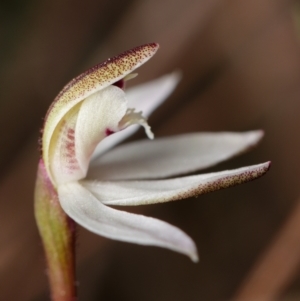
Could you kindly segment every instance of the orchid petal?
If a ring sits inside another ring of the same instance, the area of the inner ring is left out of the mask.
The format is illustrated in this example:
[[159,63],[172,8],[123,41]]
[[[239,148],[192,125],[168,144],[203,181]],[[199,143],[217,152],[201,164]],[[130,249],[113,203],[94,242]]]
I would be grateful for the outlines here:
[[115,132],[119,131],[119,122],[126,113],[127,109],[127,100],[124,91],[115,86],[109,86],[93,94],[84,100],[79,111],[75,133],[76,157],[82,170],[84,170],[84,177],[86,174],[90,159],[93,152],[98,143],[108,135],[108,132]]
[[58,193],[60,202],[62,207],[67,214],[79,224],[90,231],[108,238],[144,245],[152,245],[167,248],[187,255],[194,261],[198,260],[196,247],[192,239],[179,229],[165,222],[152,218],[113,209],[101,203],[96,197],[77,182],[69,182],[58,187]]
[[271,163],[267,162],[262,164],[231,170],[192,176],[171,179],[140,181],[124,181],[108,182],[86,181],[82,182],[83,186],[92,192],[98,199],[101,202],[108,205],[123,205],[127,206],[142,205],[167,202],[195,196],[229,187],[256,179],[266,173]]
[[[173,91],[177,85],[181,77],[179,72],[174,72],[163,76],[157,79],[126,90],[126,96],[128,100],[128,108],[134,108],[138,111],[142,111],[145,117],[149,117],[152,112],[159,106],[163,103],[163,102]],[[140,126],[131,126],[121,131],[116,133],[108,137],[99,144],[96,149],[91,160],[95,160],[99,156],[117,144],[121,142],[138,130]]]
[[139,111],[143,111],[144,116],[149,116],[174,90],[178,84],[181,78],[180,72],[172,72],[154,80],[145,83],[126,90],[126,94],[128,98],[128,103],[129,107],[133,107]]
[[221,133],[199,133],[187,134],[169,137],[158,138],[153,141],[143,140],[126,144],[119,146],[100,157],[91,164],[88,177],[100,180],[116,180],[160,178],[189,173],[212,166],[218,163],[228,159],[243,152],[257,144],[263,135],[263,131],[252,131],[243,133],[231,133],[227,132]]
[[57,126],[67,112],[71,110],[76,105],[80,103],[83,99],[121,79],[147,61],[154,55],[158,48],[158,44],[152,43],[137,47],[113,58],[109,59],[103,63],[97,65],[77,77],[67,84],[55,99],[48,111],[45,121],[42,144],[43,148],[43,157],[47,171],[51,176],[50,172],[49,151],[51,140],[54,132]]

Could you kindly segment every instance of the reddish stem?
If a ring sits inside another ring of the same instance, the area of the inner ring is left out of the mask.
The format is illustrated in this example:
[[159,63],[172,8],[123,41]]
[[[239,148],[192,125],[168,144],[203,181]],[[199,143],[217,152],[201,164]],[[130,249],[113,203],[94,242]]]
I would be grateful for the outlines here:
[[50,180],[45,169],[44,162],[40,160],[35,190],[35,215],[40,234],[42,239],[47,261],[48,270],[47,274],[49,278],[52,301],[76,301],[75,262],[75,223],[65,214],[60,205],[57,192]]

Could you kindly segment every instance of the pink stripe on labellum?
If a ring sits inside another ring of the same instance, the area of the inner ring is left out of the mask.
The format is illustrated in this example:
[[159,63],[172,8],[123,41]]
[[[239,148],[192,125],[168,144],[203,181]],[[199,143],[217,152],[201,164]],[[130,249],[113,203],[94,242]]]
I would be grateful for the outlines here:
[[73,140],[74,140],[75,130],[71,128],[69,128],[67,132],[67,138]]
[[75,133],[74,129],[66,126],[64,130],[65,134],[64,133],[63,142],[61,143],[65,144],[65,147],[63,148],[65,151],[64,157],[66,158],[66,169],[71,173],[74,171],[79,169],[79,165],[77,159],[76,160],[75,141]]

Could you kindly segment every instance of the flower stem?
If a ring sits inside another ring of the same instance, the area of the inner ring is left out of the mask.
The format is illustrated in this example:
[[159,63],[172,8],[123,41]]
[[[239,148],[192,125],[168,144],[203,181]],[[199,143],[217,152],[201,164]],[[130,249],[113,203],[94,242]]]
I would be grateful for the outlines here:
[[76,301],[75,262],[75,223],[65,214],[60,205],[57,192],[48,176],[43,160],[40,160],[38,170],[35,191],[35,215],[40,235],[42,239],[48,266],[48,272],[52,301]]

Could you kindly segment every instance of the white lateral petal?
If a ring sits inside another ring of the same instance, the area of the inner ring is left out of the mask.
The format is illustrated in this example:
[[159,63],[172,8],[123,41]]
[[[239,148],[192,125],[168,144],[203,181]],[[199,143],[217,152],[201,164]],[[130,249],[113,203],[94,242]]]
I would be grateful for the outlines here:
[[103,204],[90,192],[83,187],[77,182],[69,182],[58,187],[58,194],[61,205],[65,212],[80,225],[94,233],[113,239],[145,245],[152,245],[167,248],[187,255],[194,261],[198,260],[196,247],[193,241],[181,230],[165,222],[152,218],[113,209]]
[[158,138],[153,141],[143,140],[122,145],[101,156],[91,164],[88,177],[103,180],[147,179],[168,177],[181,174],[185,174],[209,167],[221,162],[241,153],[257,144],[263,135],[263,131],[252,131],[243,133],[231,133],[227,132],[221,133],[197,133],[174,136],[163,138]]
[[[142,111],[144,117],[149,117],[152,112],[171,94],[177,85],[181,77],[179,72],[173,72],[157,79],[126,90],[126,96],[128,100],[128,107],[133,108],[137,111]],[[93,159],[95,159],[102,154],[131,135],[139,129],[139,126],[130,126],[124,130],[114,134],[108,137],[99,144],[96,149],[93,155]]]
[[134,108],[138,111],[142,111],[145,116],[149,116],[169,95],[173,92],[181,78],[180,72],[173,72],[156,79],[141,85],[126,90],[126,94],[128,99],[128,106]]
[[191,197],[236,185],[253,180],[263,175],[269,169],[270,162],[237,169],[219,172],[179,178],[160,180],[128,181],[105,182],[87,181],[81,183],[88,189],[103,203],[109,205],[126,205],[131,206],[166,202]]

